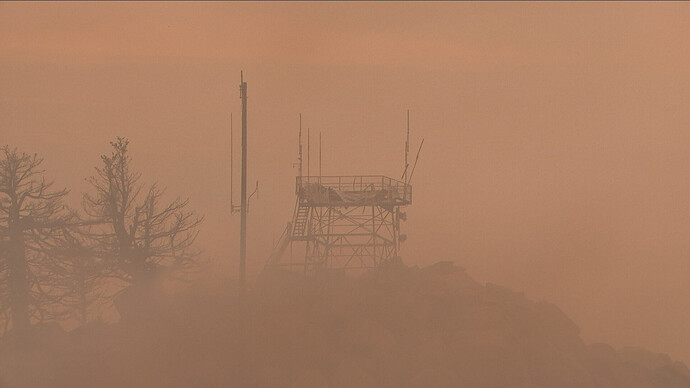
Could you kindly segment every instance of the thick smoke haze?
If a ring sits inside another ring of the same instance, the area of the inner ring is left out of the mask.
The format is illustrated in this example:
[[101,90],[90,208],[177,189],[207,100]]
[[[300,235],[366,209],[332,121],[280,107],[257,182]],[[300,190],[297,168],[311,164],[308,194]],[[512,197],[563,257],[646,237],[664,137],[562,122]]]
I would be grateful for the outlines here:
[[311,132],[311,173],[317,170],[319,132],[323,139],[323,171],[324,175],[381,174],[396,177],[402,173],[407,108],[411,111],[412,148],[426,139],[414,178],[414,202],[408,211],[402,255],[406,264],[424,266],[440,260],[453,260],[482,282],[498,283],[559,305],[580,327],[585,341],[642,346],[690,363],[690,142],[689,3],[679,3],[224,3],[1,3],[0,8],[0,142],[45,157],[45,170],[58,186],[71,188],[69,202],[78,206],[86,181],[116,135],[130,138],[133,161],[147,181],[158,181],[173,196],[191,197],[190,206],[206,217],[197,242],[219,277],[235,277],[239,217],[230,215],[230,115],[239,134],[239,73],[243,69],[249,96],[249,181],[259,181],[259,197],[252,200],[249,216],[249,280],[257,277],[293,210],[298,114]]

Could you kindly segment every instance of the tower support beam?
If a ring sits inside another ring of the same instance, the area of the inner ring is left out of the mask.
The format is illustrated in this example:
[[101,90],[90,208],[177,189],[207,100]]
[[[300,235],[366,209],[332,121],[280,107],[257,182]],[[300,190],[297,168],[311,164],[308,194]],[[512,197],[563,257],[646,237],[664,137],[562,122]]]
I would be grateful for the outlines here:
[[300,242],[303,246],[302,259],[285,261],[281,261],[280,257],[285,248],[283,239],[277,246],[281,252],[273,254],[269,262],[270,266],[282,267],[309,272],[331,269],[345,270],[354,269],[375,269],[387,264],[399,261],[400,235],[401,207],[411,204],[412,193],[410,184],[382,176],[302,176],[297,179],[297,201],[292,221],[287,229],[288,233],[285,237],[291,244]]

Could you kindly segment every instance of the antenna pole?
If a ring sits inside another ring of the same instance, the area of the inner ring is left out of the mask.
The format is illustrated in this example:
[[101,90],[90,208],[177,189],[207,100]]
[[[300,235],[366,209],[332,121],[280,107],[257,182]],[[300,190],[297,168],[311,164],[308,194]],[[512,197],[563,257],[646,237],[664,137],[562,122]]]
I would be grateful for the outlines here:
[[407,113],[407,130],[405,146],[405,157],[404,174],[403,181],[407,183],[407,173],[409,166],[408,160],[409,148],[410,126],[410,112],[408,108]]
[[233,195],[234,188],[233,190],[233,173],[234,169],[233,164],[233,147],[234,149],[233,140],[233,116],[231,112],[230,117],[231,121],[230,126],[230,209],[231,215],[235,210]]
[[298,177],[302,177],[302,167],[303,169],[302,163],[303,159],[302,150],[302,116],[300,112],[299,117],[299,137],[298,135],[299,143],[298,151],[299,153],[299,160]]
[[321,149],[322,151],[321,142],[321,132],[319,132],[319,184],[321,179],[322,173],[322,154]]
[[310,174],[310,128],[308,128],[307,133],[307,175],[309,178]]
[[422,140],[419,147],[415,160],[412,170],[410,174],[409,179],[406,183],[409,183],[411,180],[417,164],[422,147],[424,143],[424,139],[422,139]]
[[240,97],[242,102],[242,155],[241,178],[241,199],[240,210],[241,214],[240,237],[240,252],[239,275],[239,281],[240,293],[243,294],[246,288],[246,234],[247,212],[247,83],[243,81],[243,74],[241,71]]

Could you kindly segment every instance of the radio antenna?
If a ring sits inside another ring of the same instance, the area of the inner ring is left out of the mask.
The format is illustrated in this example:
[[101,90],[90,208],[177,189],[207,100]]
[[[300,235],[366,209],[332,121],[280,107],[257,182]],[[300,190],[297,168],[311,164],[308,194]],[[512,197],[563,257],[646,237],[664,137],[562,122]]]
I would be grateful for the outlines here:
[[240,97],[242,102],[242,150],[241,183],[241,198],[240,211],[241,215],[240,234],[240,249],[239,278],[240,295],[244,294],[246,287],[246,235],[247,213],[247,84],[243,79],[243,74],[241,71]]
[[417,153],[413,167],[408,180],[404,183],[409,183],[411,180],[417,164],[422,147],[424,143],[424,139],[422,139]]
[[233,177],[234,168],[233,163],[234,158],[233,147],[234,149],[233,140],[233,115],[231,112],[230,117],[230,157],[230,208],[231,214],[235,212],[236,208],[234,204],[233,193],[234,192],[233,185],[234,178]]
[[322,148],[321,135],[321,131],[319,131],[319,182],[320,184],[322,173]]
[[407,174],[409,167],[408,159],[409,149],[410,126],[410,112],[408,108],[407,113],[407,129],[405,145],[405,150],[404,169],[403,173],[401,177],[401,178],[403,182],[407,182]]
[[298,152],[299,156],[298,157],[299,163],[298,172],[298,176],[301,177],[302,175],[303,162],[302,141],[302,115],[300,112],[299,117],[299,128],[298,143],[299,141]]

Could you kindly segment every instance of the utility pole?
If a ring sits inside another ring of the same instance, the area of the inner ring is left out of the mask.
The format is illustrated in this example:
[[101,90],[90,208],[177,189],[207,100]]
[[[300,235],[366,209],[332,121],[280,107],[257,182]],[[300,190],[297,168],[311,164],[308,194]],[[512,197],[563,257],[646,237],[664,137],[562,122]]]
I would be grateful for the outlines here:
[[240,97],[242,102],[242,151],[241,174],[241,196],[240,211],[241,215],[240,236],[240,251],[239,278],[240,294],[244,293],[246,289],[246,233],[247,211],[247,83],[243,81],[243,74],[241,71]]

